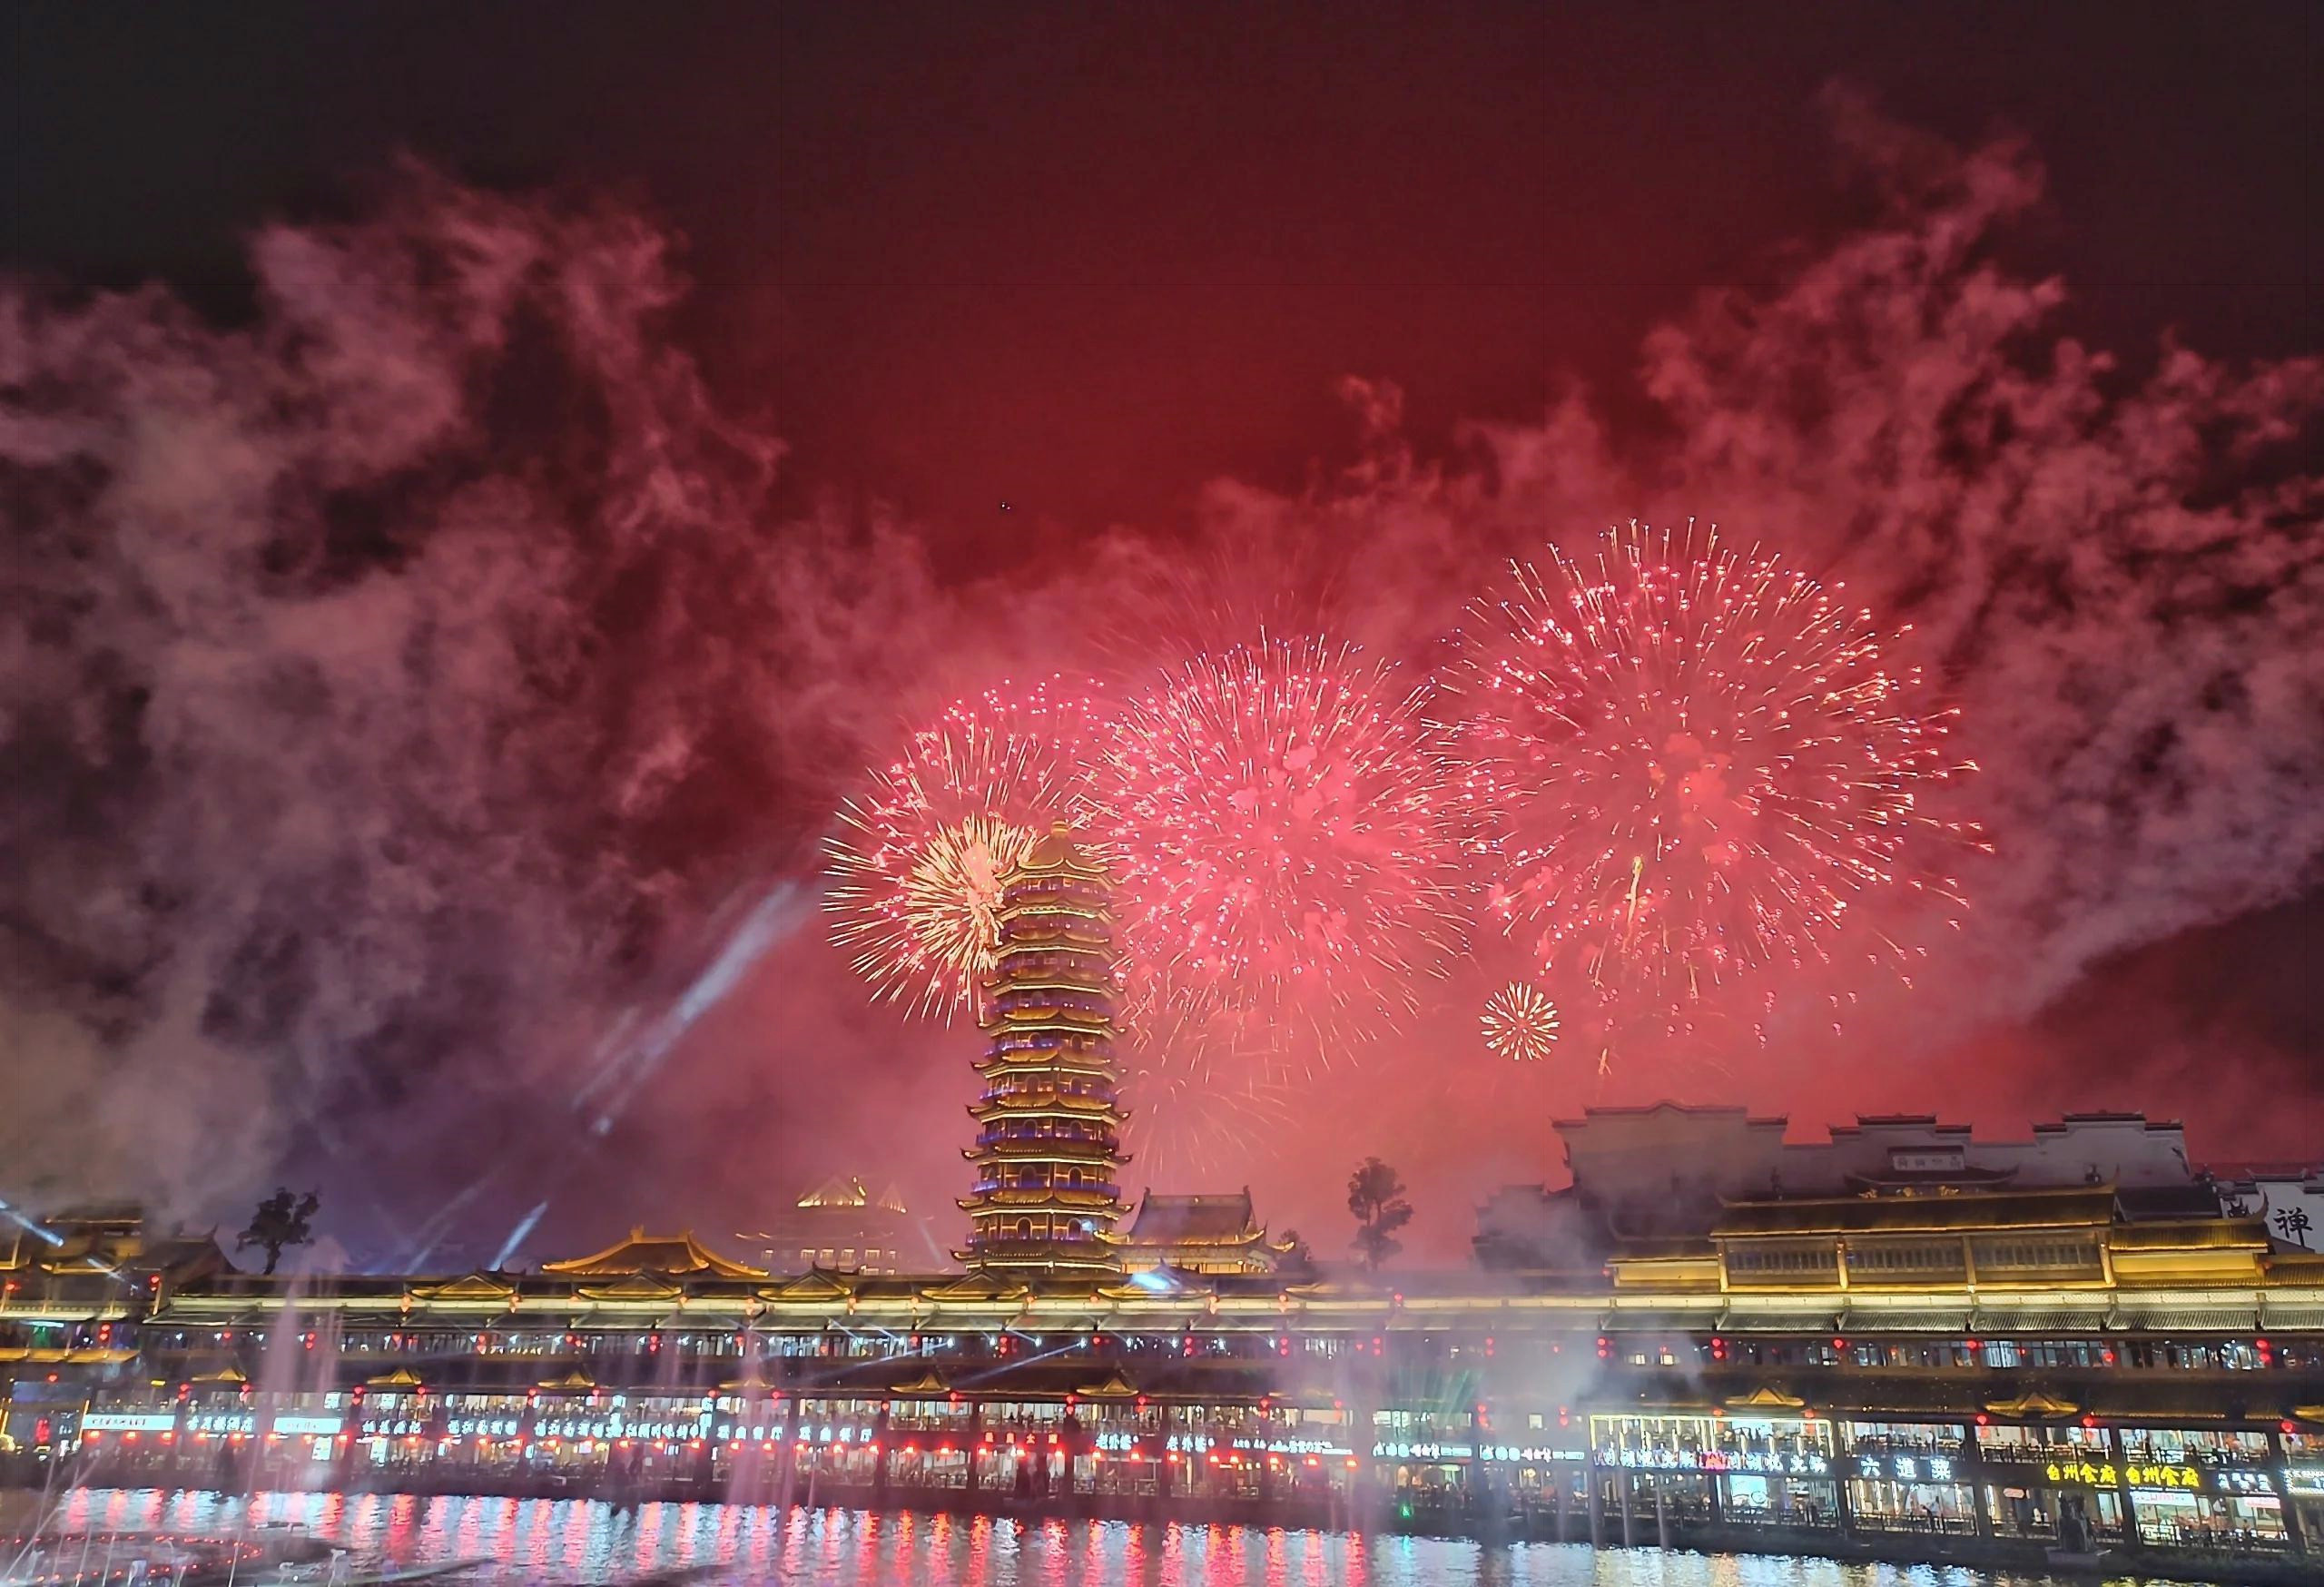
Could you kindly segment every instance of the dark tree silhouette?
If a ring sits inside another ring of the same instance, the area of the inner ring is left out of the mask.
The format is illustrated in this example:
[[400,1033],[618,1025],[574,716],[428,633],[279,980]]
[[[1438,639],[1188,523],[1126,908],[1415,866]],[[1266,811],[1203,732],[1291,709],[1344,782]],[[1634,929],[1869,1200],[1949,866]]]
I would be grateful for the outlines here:
[[1403,1198],[1405,1188],[1394,1169],[1373,1156],[1355,1170],[1349,1180],[1348,1207],[1360,1224],[1352,1243],[1367,1270],[1374,1271],[1402,1248],[1393,1235],[1413,1217],[1413,1208]]
[[282,1250],[290,1247],[311,1242],[310,1220],[320,1206],[318,1195],[311,1190],[297,1199],[287,1188],[279,1188],[274,1194],[260,1202],[250,1225],[237,1239],[237,1250],[256,1245],[266,1251],[265,1275],[275,1274]]
[[1306,1241],[1294,1229],[1286,1229],[1282,1237],[1278,1269],[1288,1274],[1304,1274],[1312,1272],[1315,1266],[1313,1253]]

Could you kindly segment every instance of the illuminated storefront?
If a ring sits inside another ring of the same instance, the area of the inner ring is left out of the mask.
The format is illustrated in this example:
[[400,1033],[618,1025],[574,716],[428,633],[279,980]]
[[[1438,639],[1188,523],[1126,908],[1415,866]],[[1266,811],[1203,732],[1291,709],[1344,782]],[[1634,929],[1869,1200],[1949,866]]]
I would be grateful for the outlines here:
[[1800,1406],[1802,1414],[1780,1416],[1719,1412],[1710,1415],[1596,1415],[1590,1419],[1594,1503],[1630,1517],[1649,1509],[1657,1520],[1829,1530],[1837,1524],[1833,1424]]

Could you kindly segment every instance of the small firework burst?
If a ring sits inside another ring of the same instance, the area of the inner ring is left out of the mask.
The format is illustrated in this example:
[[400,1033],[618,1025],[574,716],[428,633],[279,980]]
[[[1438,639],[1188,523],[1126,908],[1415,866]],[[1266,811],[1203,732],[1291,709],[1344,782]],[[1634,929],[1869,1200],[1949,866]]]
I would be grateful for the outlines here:
[[1488,1000],[1480,1017],[1485,1046],[1496,1055],[1521,1062],[1539,1062],[1548,1058],[1559,1037],[1560,1020],[1556,1005],[1549,996],[1524,981],[1512,981]]
[[1944,863],[1980,834],[1924,808],[1923,794],[1966,767],[1944,753],[1950,719],[1917,671],[1891,665],[1869,615],[1774,557],[1728,551],[1710,534],[1673,536],[1631,526],[1585,563],[1551,550],[1546,567],[1515,567],[1511,592],[1474,606],[1465,635],[1463,747],[1473,771],[1466,785],[1500,873],[1487,905],[1561,989],[1598,1000],[1622,1027],[1686,1022],[1690,1008],[1714,1001],[1742,1007],[1802,969],[1877,962],[1905,972],[1925,950],[1870,918],[1873,902],[1918,899],[1917,918],[1954,921],[1965,904]]
[[1018,691],[1005,685],[957,704],[910,736],[898,760],[870,774],[868,790],[841,806],[838,831],[826,843],[830,879],[824,902],[835,916],[832,934],[877,995],[919,1012],[950,1017],[972,1007],[991,963],[1001,882],[1051,821],[1073,808],[1077,756],[1089,716],[1088,695],[1051,678]]
[[1254,1023],[1275,1031],[1276,1049],[1301,1047],[1308,1062],[1373,1037],[1417,1007],[1416,981],[1437,972],[1462,933],[1443,745],[1417,693],[1399,683],[1392,666],[1363,660],[1351,648],[1269,639],[1177,668],[1108,722],[1095,780],[1098,825],[1120,861],[1123,932],[1136,961],[1132,1023],[1164,1046],[1200,1052],[1203,1030]]

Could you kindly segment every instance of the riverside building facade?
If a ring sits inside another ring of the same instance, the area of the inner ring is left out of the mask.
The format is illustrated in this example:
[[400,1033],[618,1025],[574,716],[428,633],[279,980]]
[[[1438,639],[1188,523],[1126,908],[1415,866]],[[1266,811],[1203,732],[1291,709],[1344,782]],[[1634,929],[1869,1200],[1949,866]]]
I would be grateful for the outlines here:
[[1465,1529],[1613,1543],[1679,1543],[2037,1563],[2057,1552],[2137,1559],[2239,1579],[2267,1569],[2296,1576],[2324,1558],[2324,1258],[2273,1241],[2260,1219],[2225,1217],[2170,1128],[2117,1117],[2065,1120],[2012,1168],[1926,1119],[1869,1120],[1807,1148],[1739,1113],[1667,1108],[1594,1113],[1564,1128],[1573,1186],[1507,1191],[1482,1209],[1475,1268],[1455,1273],[1196,1272],[1163,1264],[1130,1273],[770,1274],[681,1237],[644,1235],[537,1273],[263,1279],[195,1258],[178,1270],[48,1263],[19,1242],[0,1313],[25,1408],[8,1422],[22,1459],[62,1463],[84,1482],[679,1495]]

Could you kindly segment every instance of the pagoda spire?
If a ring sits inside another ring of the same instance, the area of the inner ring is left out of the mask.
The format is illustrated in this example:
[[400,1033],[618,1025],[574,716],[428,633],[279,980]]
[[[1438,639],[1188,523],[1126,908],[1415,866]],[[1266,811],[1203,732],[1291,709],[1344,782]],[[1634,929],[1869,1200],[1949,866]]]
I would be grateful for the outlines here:
[[972,1265],[1036,1276],[1104,1276],[1120,1271],[1108,1237],[1127,1209],[1118,1198],[1121,1110],[1115,1056],[1117,990],[1109,877],[1103,862],[1075,843],[1069,827],[1059,822],[1004,881],[997,916],[998,940],[986,1019],[987,1053],[976,1066],[985,1088],[970,1112],[980,1128],[974,1146],[963,1154],[977,1167],[976,1188],[960,1203],[973,1227],[960,1258]]

